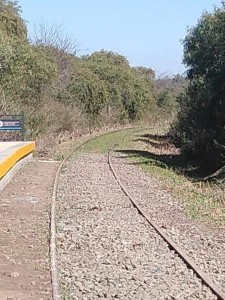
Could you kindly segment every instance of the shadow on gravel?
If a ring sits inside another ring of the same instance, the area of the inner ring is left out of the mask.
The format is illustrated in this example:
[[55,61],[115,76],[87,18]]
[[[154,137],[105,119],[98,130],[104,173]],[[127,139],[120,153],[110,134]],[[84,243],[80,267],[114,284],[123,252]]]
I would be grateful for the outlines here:
[[200,180],[207,175],[203,168],[197,167],[197,162],[191,161],[179,153],[178,149],[175,148],[170,141],[170,137],[167,135],[159,135],[147,134],[138,136],[133,141],[134,143],[139,142],[146,144],[149,150],[124,149],[115,151],[121,153],[125,154],[131,158],[137,158],[137,161],[132,164],[138,165],[142,165],[155,166],[160,167],[166,169],[171,169],[177,173],[177,174],[181,174],[193,180]]

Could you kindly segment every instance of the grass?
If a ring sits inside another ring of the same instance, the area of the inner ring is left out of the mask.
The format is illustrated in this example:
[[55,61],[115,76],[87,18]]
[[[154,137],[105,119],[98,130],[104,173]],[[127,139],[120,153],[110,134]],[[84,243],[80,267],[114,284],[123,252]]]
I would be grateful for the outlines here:
[[[175,198],[182,203],[186,211],[187,215],[194,219],[211,223],[225,224],[225,195],[224,188],[215,184],[201,181],[197,174],[196,170],[193,166],[189,166],[180,154],[178,149],[174,148],[168,141],[166,134],[168,129],[164,127],[155,127],[151,128],[130,128],[107,134],[97,137],[86,144],[76,155],[81,155],[85,153],[107,153],[109,149],[113,147],[115,151],[121,152],[127,154],[128,158],[135,164],[139,166],[147,173],[157,178],[159,182],[159,188],[165,189]],[[90,136],[82,140],[87,140]]]
[[127,154],[129,159],[135,164],[140,166],[146,173],[158,178],[161,188],[165,189],[174,197],[182,203],[186,211],[187,215],[194,219],[210,223],[225,224],[225,196],[224,187],[211,183],[202,181],[197,175],[196,170],[187,164],[179,153],[178,149],[176,149],[168,143],[166,135],[160,134],[154,134],[151,129],[148,134],[140,133],[138,139],[136,135],[133,139],[132,148],[122,149],[116,150],[118,151]]
[[139,130],[144,131],[144,129],[141,129],[137,127],[138,128],[130,128],[111,133],[108,133],[101,136],[97,137],[86,144],[80,151],[80,153],[107,153],[109,149],[114,148],[120,146],[124,147],[128,147],[132,146],[132,140],[133,139],[129,138],[135,134],[135,132],[141,131]]

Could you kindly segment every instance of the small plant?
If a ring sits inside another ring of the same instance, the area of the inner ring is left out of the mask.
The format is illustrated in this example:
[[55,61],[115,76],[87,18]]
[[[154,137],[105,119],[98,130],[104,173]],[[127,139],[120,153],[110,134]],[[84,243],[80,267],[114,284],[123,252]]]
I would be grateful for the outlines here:
[[61,153],[57,153],[59,154],[56,154],[55,160],[60,161],[61,161],[65,158],[65,154]]

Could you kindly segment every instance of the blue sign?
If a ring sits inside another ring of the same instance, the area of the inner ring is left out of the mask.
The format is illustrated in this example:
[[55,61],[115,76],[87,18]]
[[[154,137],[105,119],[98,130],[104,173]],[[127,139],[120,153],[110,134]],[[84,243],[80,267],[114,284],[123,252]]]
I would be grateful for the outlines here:
[[22,120],[8,119],[0,119],[0,131],[14,131],[21,130],[19,131],[23,130],[23,124]]

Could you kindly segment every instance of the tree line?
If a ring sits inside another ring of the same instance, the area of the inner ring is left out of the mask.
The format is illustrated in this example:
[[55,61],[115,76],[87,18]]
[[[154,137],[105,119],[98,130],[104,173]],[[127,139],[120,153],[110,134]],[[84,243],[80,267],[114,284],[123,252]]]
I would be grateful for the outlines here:
[[[42,22],[36,28],[34,41],[29,41],[26,23],[21,16],[21,9],[16,1],[0,0],[0,113],[17,113],[24,112],[26,119],[26,133],[28,138],[34,138],[42,135],[49,131],[60,132],[64,130],[71,130],[82,127],[90,128],[104,124],[124,124],[141,120],[149,120],[157,116],[167,117],[171,115],[171,107],[175,110],[176,96],[167,93],[163,94],[157,87],[155,73],[151,68],[139,67],[131,67],[127,59],[122,55],[109,51],[102,50],[91,54],[78,57],[76,53],[78,45],[62,32],[60,24],[48,27]],[[165,92],[170,89],[165,88]]]

